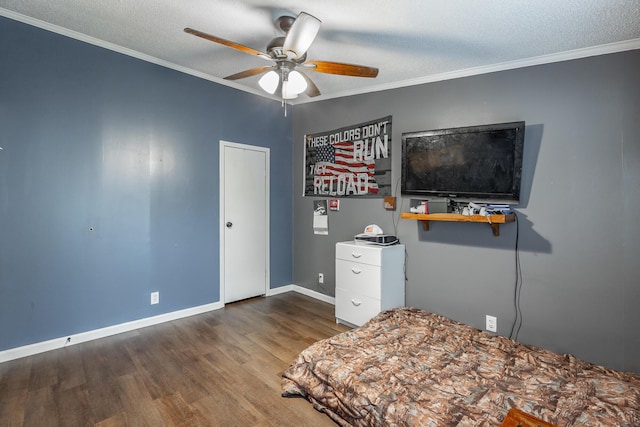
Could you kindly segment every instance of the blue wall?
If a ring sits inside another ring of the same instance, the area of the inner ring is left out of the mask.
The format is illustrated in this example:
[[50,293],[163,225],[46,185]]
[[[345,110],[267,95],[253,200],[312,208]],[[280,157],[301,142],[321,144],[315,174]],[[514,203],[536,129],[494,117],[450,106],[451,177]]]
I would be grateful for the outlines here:
[[[292,283],[292,154],[291,117],[284,118],[281,104],[0,17],[0,212],[0,346],[2,350],[219,301],[219,140],[270,147],[271,153],[271,288]],[[150,307],[149,293],[159,290],[161,303]]]

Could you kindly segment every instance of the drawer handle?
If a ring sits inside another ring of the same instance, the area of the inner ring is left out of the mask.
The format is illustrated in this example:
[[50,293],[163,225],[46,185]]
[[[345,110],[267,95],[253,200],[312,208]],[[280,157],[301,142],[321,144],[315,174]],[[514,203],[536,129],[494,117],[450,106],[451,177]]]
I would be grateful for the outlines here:
[[359,258],[363,255],[360,253],[352,253],[352,257],[357,258]]
[[354,268],[351,269],[354,274],[359,274],[363,271],[362,270]]
[[361,305],[361,301],[355,300],[356,299],[351,299],[352,304],[355,306],[359,306]]

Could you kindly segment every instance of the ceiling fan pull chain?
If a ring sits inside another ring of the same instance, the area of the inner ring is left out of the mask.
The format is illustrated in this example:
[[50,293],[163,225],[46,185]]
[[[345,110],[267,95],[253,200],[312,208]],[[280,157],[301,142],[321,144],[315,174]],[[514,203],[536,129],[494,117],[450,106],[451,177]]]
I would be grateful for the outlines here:
[[280,91],[281,93],[281,98],[282,106],[284,109],[284,117],[287,117],[287,104],[285,98],[284,86],[285,84],[285,70],[282,68],[280,69],[281,73],[281,77],[280,82],[281,86],[282,86]]

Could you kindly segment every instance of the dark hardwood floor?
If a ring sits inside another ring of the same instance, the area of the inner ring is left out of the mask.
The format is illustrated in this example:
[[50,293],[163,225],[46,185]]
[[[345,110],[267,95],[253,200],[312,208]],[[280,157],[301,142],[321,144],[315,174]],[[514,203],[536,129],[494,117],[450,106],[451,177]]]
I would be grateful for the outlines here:
[[280,376],[301,350],[318,340],[348,329],[335,323],[334,306],[296,293],[290,292],[266,298],[257,298],[228,305],[223,309],[0,364],[0,426],[304,426],[336,426],[327,416],[315,410],[304,398],[281,398]]

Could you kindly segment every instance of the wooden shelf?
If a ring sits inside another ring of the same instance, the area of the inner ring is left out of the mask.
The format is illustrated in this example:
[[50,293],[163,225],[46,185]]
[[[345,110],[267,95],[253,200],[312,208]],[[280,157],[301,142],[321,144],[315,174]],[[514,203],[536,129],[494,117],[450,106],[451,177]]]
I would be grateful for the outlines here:
[[476,215],[467,216],[459,214],[447,213],[425,214],[418,214],[406,212],[401,212],[401,219],[408,219],[417,220],[421,222],[425,231],[429,231],[429,223],[433,221],[462,222],[486,223],[490,225],[493,231],[494,236],[500,236],[499,225],[515,221],[515,214],[499,215],[490,215],[486,216]]

